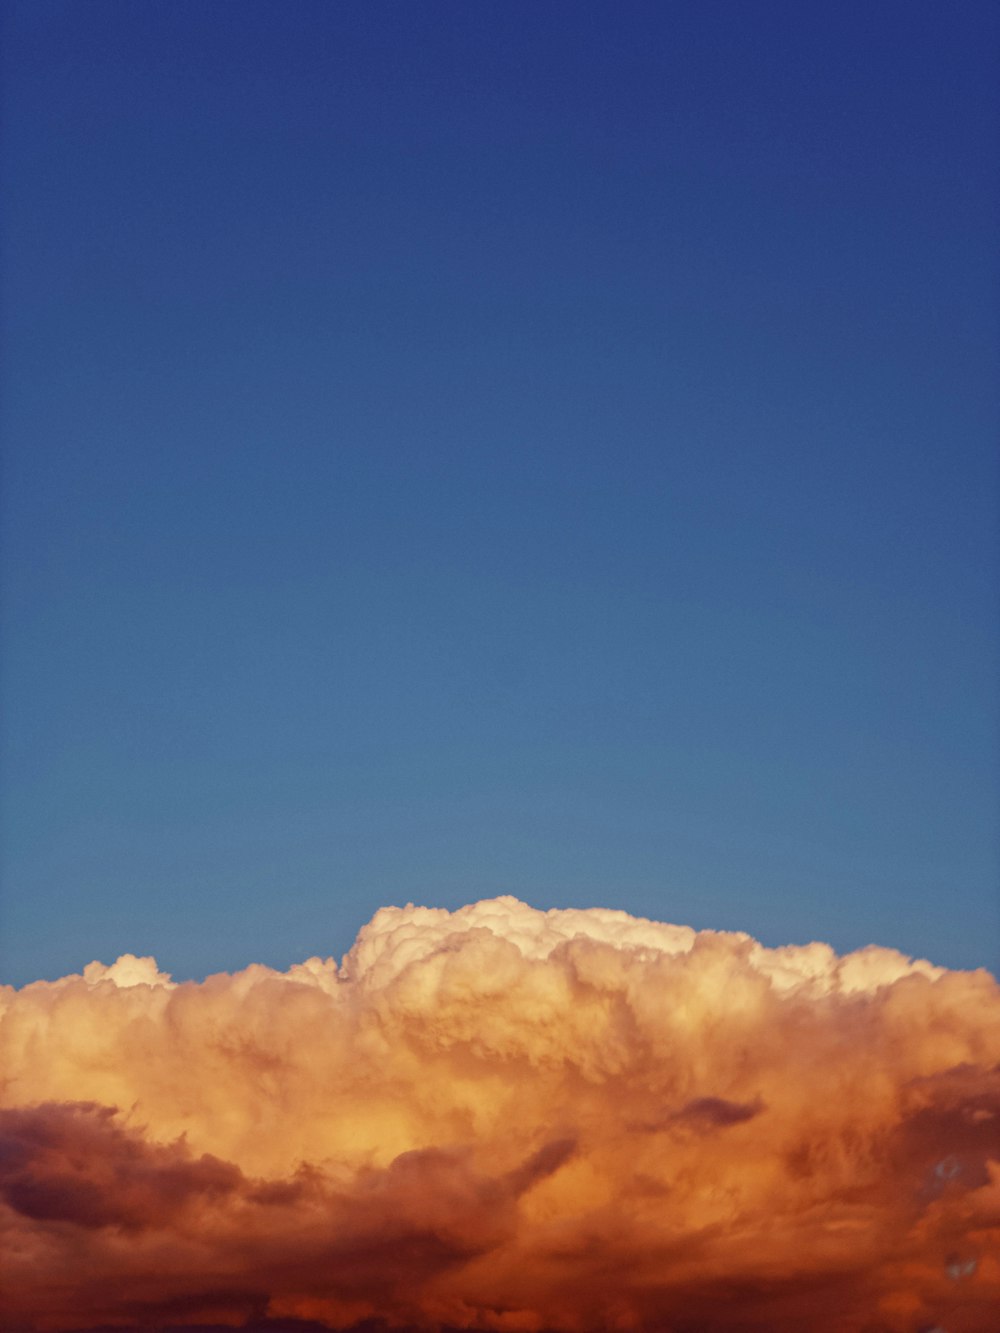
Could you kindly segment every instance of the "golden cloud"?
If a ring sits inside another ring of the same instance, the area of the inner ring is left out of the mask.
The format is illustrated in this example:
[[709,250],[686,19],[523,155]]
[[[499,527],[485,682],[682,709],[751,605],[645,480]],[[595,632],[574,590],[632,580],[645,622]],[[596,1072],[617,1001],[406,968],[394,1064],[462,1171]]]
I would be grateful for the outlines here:
[[876,947],[840,958],[825,944],[768,949],[743,934],[695,931],[601,910],[538,912],[509,897],[449,912],[411,907],[380,910],[340,965],[316,957],[281,974],[263,966],[176,985],[146,957],[90,964],[81,975],[0,991],[0,1222],[4,1255],[3,1328],[24,1331],[212,1325],[274,1327],[299,1319],[332,1328],[543,1330],[811,1330],[815,1333],[995,1333],[1000,1302],[1000,986],[987,972],[952,972]]

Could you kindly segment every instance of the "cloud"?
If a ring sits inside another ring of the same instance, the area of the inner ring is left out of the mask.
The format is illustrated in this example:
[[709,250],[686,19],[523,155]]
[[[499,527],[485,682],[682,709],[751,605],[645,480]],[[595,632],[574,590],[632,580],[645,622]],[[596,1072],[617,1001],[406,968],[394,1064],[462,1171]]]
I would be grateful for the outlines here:
[[449,912],[413,907],[380,910],[341,964],[315,957],[281,974],[263,966],[176,985],[148,958],[89,965],[81,975],[0,991],[0,1244],[6,1257],[2,1327],[21,1331],[219,1325],[273,1328],[290,1319],[316,1326],[517,1330],[813,1330],[817,1333],[910,1333],[937,1325],[954,1333],[993,1333],[1000,1294],[1000,991],[989,973],[954,973],[875,947],[841,959],[825,944],[768,950],[746,935],[695,931],[601,910],[540,912],[507,897]]
[[115,1227],[126,1230],[173,1224],[177,1213],[192,1201],[231,1193],[243,1181],[239,1169],[206,1153],[193,1161],[180,1142],[166,1146],[151,1145],[114,1122],[114,1109],[89,1103],[46,1103],[32,1109],[0,1109],[0,1196],[17,1214],[35,1221],[66,1221],[85,1228]]

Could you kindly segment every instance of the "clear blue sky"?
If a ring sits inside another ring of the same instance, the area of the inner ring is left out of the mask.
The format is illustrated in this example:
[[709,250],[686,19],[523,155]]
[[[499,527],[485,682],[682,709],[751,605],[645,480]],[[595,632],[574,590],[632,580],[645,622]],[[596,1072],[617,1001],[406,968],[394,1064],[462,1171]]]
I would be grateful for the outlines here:
[[154,954],[178,976],[344,951],[376,906],[410,900],[447,906],[508,891],[538,906],[603,904],[671,921],[749,931],[770,943],[824,938],[842,950],[877,941],[954,966],[998,965],[997,11],[993,4],[800,0],[341,2],[15,0],[6,6],[4,159],[3,970],[17,984],[129,951]]

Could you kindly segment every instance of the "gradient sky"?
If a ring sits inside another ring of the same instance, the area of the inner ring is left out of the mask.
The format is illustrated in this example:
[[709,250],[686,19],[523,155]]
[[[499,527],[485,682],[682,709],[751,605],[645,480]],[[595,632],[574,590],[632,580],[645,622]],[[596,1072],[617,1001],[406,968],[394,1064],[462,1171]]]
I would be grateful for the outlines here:
[[14,0],[5,14],[3,978],[18,984],[135,951],[180,976],[343,951],[378,905],[413,900],[446,907],[507,891],[539,907],[600,904],[679,923],[747,930],[769,943],[826,939],[841,951],[877,941],[955,968],[998,964],[997,274],[997,10],[987,3],[570,2],[260,3]]

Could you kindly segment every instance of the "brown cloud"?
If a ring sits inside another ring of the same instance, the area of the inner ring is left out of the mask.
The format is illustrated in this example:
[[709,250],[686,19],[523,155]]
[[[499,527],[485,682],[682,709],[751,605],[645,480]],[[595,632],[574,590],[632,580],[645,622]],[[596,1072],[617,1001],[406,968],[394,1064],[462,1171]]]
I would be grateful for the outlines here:
[[149,960],[131,958],[1,995],[0,1048],[4,1078],[0,1130],[0,1228],[5,1257],[3,1328],[13,1330],[234,1326],[461,1328],[504,1330],[814,1330],[818,1333],[995,1333],[1000,1290],[1000,987],[987,973],[952,973],[876,948],[840,960],[823,944],[769,951],[745,936],[693,931],[600,911],[538,913],[508,898],[454,912],[385,908],[363,932],[342,966],[315,958],[281,975],[261,966],[176,986]]
[[0,1109],[0,1196],[15,1212],[35,1221],[63,1221],[87,1228],[114,1226],[128,1230],[170,1224],[180,1210],[193,1201],[233,1192],[242,1183],[240,1170],[207,1154],[193,1161],[180,1143],[164,1147],[148,1144],[136,1134],[129,1134],[113,1120],[114,1108],[100,1107],[92,1103],[48,1104],[29,1109]]

